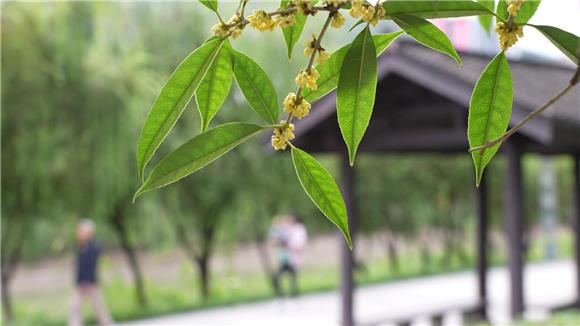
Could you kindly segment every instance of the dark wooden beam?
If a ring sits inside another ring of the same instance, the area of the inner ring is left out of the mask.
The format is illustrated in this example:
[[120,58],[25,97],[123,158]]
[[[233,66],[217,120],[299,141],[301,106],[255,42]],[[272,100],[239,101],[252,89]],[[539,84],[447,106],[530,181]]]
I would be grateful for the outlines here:
[[459,132],[444,130],[426,130],[414,132],[397,132],[381,131],[375,135],[372,129],[369,134],[364,137],[360,147],[360,151],[382,151],[386,152],[409,151],[414,151],[416,152],[429,151],[437,152],[446,150],[466,153],[468,149],[468,141],[465,132]]
[[510,285],[510,313],[512,318],[516,318],[522,315],[524,311],[523,280],[523,217],[522,184],[522,173],[521,152],[517,145],[512,142],[507,142],[504,146],[506,156],[508,162],[505,191],[505,218],[506,240],[508,248],[508,261]]
[[[473,87],[473,85],[449,74],[441,73],[439,67],[426,63],[420,62],[413,58],[406,56],[397,55],[384,60],[378,61],[387,61],[384,68],[388,72],[397,74],[415,84],[423,87],[437,94],[447,98],[468,109]],[[544,144],[548,144],[553,140],[554,126],[551,120],[543,116],[540,116],[524,126],[519,133],[523,134]],[[520,121],[529,113],[529,109],[522,107],[514,102],[510,122],[510,126]]]
[[[353,271],[354,265],[354,252],[348,246],[341,233],[339,233],[339,240],[342,244],[341,277],[341,325],[346,326],[350,326],[354,325],[354,297],[353,299],[354,283]],[[348,154],[345,152],[341,158],[342,162],[342,172],[341,189],[347,209],[349,229],[352,240],[354,245],[356,226],[356,220],[355,185],[355,174],[354,170],[349,164]]]
[[487,282],[486,274],[488,266],[487,256],[488,228],[488,200],[486,183],[484,178],[480,185],[476,190],[476,207],[477,213],[476,236],[477,269],[478,293],[479,317],[484,320],[488,319],[487,309],[488,305]]
[[576,154],[574,157],[574,163],[573,182],[574,186],[573,193],[574,197],[573,199],[575,208],[573,226],[575,240],[576,276],[576,289],[577,293],[576,302],[576,308],[580,310],[580,154]]

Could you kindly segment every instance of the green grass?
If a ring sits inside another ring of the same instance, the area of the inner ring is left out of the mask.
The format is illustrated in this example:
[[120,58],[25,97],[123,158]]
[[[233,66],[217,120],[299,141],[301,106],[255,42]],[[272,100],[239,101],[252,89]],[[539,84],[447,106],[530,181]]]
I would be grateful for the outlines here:
[[[273,298],[274,294],[268,282],[262,273],[242,274],[229,273],[212,275],[212,296],[207,301],[200,297],[196,274],[189,272],[187,267],[184,271],[177,280],[160,284],[147,282],[146,289],[149,300],[148,306],[143,308],[135,304],[133,287],[120,279],[107,282],[102,286],[107,303],[115,320],[123,321],[221,306],[265,300]],[[439,252],[432,255],[430,264],[426,267],[421,262],[420,255],[414,251],[409,252],[401,259],[398,271],[393,271],[385,258],[375,259],[357,270],[355,277],[357,284],[362,286],[409,278],[468,270],[473,268],[474,251],[466,251],[467,259],[463,261],[455,258],[448,262],[443,262],[443,253]],[[69,293],[41,294],[25,301],[16,301],[16,325],[64,325],[68,312]],[[335,289],[339,286],[340,272],[338,266],[326,266],[306,269],[300,274],[299,285],[302,294],[321,292]],[[558,248],[563,257],[570,257],[572,237],[567,234],[559,239]],[[530,250],[530,260],[535,261],[541,259],[543,242],[537,240]],[[501,253],[495,251],[490,258],[490,264],[494,266],[500,265],[505,259]],[[86,309],[85,315],[92,321],[92,310]]]
[[[512,326],[573,326],[580,325],[580,311],[571,309],[569,310],[557,312],[550,316],[548,320],[540,321],[518,320],[512,323]],[[470,324],[473,326],[489,326],[489,323],[478,323],[476,324]]]

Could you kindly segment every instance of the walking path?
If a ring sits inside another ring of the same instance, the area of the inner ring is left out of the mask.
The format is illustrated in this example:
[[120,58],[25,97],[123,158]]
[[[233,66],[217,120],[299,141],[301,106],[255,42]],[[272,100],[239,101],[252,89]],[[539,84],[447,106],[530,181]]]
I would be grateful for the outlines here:
[[[355,291],[355,307],[356,319],[360,324],[388,325],[388,321],[401,316],[411,315],[420,317],[427,312],[476,304],[476,275],[471,272],[456,273],[361,287]],[[131,322],[122,325],[131,326],[142,325],[146,326],[195,325],[337,325],[339,320],[339,307],[340,299],[338,291],[307,295],[295,300],[273,301],[238,305]],[[548,308],[571,302],[574,297],[575,271],[572,261],[557,261],[531,264],[525,268],[525,297],[529,316],[536,316],[546,312]],[[506,268],[492,268],[488,275],[490,299],[490,317],[494,323],[504,324],[507,322],[509,297],[507,272]],[[451,311],[444,323],[456,325],[462,322],[458,314]],[[419,318],[418,323],[424,324],[424,319]]]

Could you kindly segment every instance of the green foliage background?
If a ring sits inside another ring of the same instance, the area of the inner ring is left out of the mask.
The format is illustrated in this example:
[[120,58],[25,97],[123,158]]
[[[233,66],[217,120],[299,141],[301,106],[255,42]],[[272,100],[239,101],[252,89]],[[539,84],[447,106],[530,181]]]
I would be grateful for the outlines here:
[[[136,220],[132,228],[142,236],[135,240],[141,247],[156,247],[172,244],[171,233],[157,222],[168,208],[195,214],[195,203],[179,203],[190,207],[175,208],[174,200],[167,200],[181,185],[151,195],[133,206],[127,198],[138,186],[134,161],[134,143],[147,111],[162,83],[182,57],[201,43],[208,35],[197,26],[209,24],[213,16],[196,4],[175,3],[170,6],[153,3],[119,4],[87,3],[62,3],[48,4],[10,3],[4,5],[2,19],[2,151],[2,204],[2,217],[10,227],[29,219],[35,219],[30,241],[26,247],[27,258],[63,251],[70,244],[70,232],[76,220],[83,215],[105,220],[116,204],[127,206]],[[399,219],[401,227],[411,227],[416,219],[436,225],[457,218],[437,210],[443,200],[459,206],[457,216],[471,216],[472,198],[468,157],[428,156],[394,156],[366,157],[358,169],[363,220],[384,225],[382,214],[394,215],[390,219]],[[302,193],[293,175],[290,159],[281,155],[265,155],[262,138],[229,154],[227,168],[246,171],[237,175],[229,216],[223,232],[235,234],[234,239],[248,240],[248,235],[238,231],[236,220],[247,218],[241,214],[271,216],[282,212],[295,211],[304,217],[313,232],[333,230]],[[273,58],[286,59],[284,46],[271,47],[268,52],[255,50],[254,43],[280,41],[276,33],[249,33],[236,46],[254,57],[272,77],[281,98],[292,87],[291,78],[304,63],[305,58],[298,55],[289,65],[279,65]],[[160,152],[166,153],[199,131],[199,118],[192,103]],[[217,185],[221,177],[230,178],[218,165],[203,171],[198,182],[195,176],[184,185],[193,198],[196,191],[213,192],[219,197],[220,187],[207,186],[211,177]],[[232,91],[214,124],[252,117],[239,92]],[[569,170],[571,162],[562,158],[557,164],[560,190],[560,217],[570,216]],[[535,158],[526,159],[528,208],[531,216],[536,216],[533,201],[537,188],[535,175],[539,168]],[[502,162],[500,158],[489,174],[495,189],[501,189]],[[322,156],[323,163],[334,175],[339,175],[336,158]],[[106,243],[114,246],[114,236],[110,234],[105,223],[101,235]],[[327,41],[336,49],[344,41],[329,34]],[[263,199],[266,205],[254,208],[255,198]],[[494,205],[496,219],[501,215],[501,205]],[[501,202],[501,193],[491,196],[496,203]]]

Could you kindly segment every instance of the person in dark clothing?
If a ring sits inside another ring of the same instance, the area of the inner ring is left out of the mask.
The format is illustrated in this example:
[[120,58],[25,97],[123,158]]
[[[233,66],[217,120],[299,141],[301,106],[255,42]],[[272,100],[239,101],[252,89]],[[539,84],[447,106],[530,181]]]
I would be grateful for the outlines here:
[[83,322],[82,309],[83,300],[90,299],[96,316],[100,325],[111,325],[111,319],[98,287],[98,262],[100,253],[100,249],[96,241],[93,239],[95,230],[95,223],[88,219],[83,219],[77,226],[76,234],[78,245],[76,260],[75,279],[76,288],[72,298],[71,309],[71,313],[69,323],[70,326],[81,326]]
[[79,247],[77,254],[76,275],[76,283],[77,285],[86,283],[91,284],[97,284],[97,268],[98,258],[100,253],[100,249],[97,243],[93,240],[89,240],[83,247]]

